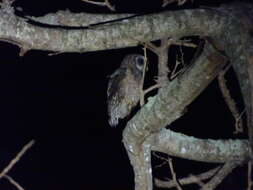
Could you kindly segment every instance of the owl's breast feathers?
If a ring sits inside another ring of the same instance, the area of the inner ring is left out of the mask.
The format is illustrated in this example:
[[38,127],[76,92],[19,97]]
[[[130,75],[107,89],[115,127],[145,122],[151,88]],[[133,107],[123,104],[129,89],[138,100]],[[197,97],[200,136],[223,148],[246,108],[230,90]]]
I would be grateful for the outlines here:
[[119,68],[121,69],[117,69],[114,73],[111,74],[109,78],[110,78],[108,83],[107,94],[107,99],[108,97],[107,101],[111,101],[110,100],[118,91],[119,88],[120,90],[121,82],[125,77],[126,76],[127,68]]

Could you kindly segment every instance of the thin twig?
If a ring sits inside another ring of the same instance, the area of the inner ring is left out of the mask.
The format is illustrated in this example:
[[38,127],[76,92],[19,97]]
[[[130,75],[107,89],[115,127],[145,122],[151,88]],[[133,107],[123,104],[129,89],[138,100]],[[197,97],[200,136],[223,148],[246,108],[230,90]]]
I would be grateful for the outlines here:
[[224,99],[235,120],[235,132],[233,133],[239,133],[243,132],[243,123],[241,117],[243,113],[243,111],[240,115],[239,112],[237,109],[236,104],[232,97],[228,88],[227,87],[226,83],[225,74],[230,67],[230,64],[223,72],[222,70],[218,76],[218,83]]
[[6,175],[2,176],[5,178],[13,185],[19,190],[25,190],[21,185],[14,180],[11,176]]
[[143,89],[145,77],[147,62],[147,56],[146,47],[145,45],[143,49],[144,51],[144,62],[143,73],[141,83],[141,90],[140,95],[141,93],[140,98],[140,106],[142,107],[145,103],[145,94]]
[[172,3],[176,1],[177,0],[163,0],[163,2],[162,7],[168,6],[167,5]]
[[239,117],[235,118],[235,129],[237,129],[233,132],[236,134],[239,132],[243,132],[243,126],[242,117],[243,115],[246,111],[246,109],[245,109],[240,113]]
[[161,44],[158,50],[159,50],[158,54],[158,84],[162,85],[161,86],[165,85],[168,81],[168,72],[170,72],[169,68],[168,67],[168,50],[171,44],[168,43],[168,39],[167,38],[163,38],[162,40],[161,38]]
[[15,158],[11,160],[11,161],[4,169],[0,174],[0,179],[8,173],[20,159],[23,156],[27,150],[31,148],[35,142],[33,139],[32,141],[31,141],[23,147],[19,153],[17,154]]
[[186,3],[188,1],[186,0],[178,0],[178,5],[180,6]]
[[252,184],[253,186],[252,179],[252,162],[249,161],[248,164],[248,185],[247,190],[251,190]]
[[190,65],[194,63],[195,63],[195,62],[200,55],[204,47],[205,41],[201,40],[200,41],[197,46],[196,49],[195,53],[194,53],[193,57],[190,62]]
[[184,58],[184,54],[182,48],[182,44],[179,48],[180,50],[181,58],[181,62],[183,66],[184,67],[185,67]]
[[[157,152],[153,152],[153,155],[160,159],[165,161],[169,165],[173,181],[178,190],[182,190],[182,189],[177,179],[176,174],[174,170],[173,163],[172,164],[172,159],[170,158],[165,158],[155,153]],[[163,164],[165,164],[164,161]]]
[[52,52],[54,53],[49,53],[48,56],[53,56],[63,54],[67,52]]
[[201,188],[201,190],[212,190],[216,188],[224,179],[229,174],[241,163],[238,162],[227,162],[229,163],[225,163],[223,166],[212,179]]
[[[172,80],[177,76],[183,71],[185,70],[185,65],[186,67],[184,60],[184,54],[182,49],[182,45],[181,44],[179,48],[180,50],[180,56],[181,54],[180,58],[180,62],[177,55],[176,58],[176,64],[170,76],[170,80]],[[183,68],[178,71],[177,70],[177,69],[180,64],[184,65],[183,66]]]
[[182,41],[173,41],[172,44],[175,45],[189,47],[193,48],[197,48],[198,46],[196,44],[192,43],[190,43]]
[[160,168],[168,164],[168,162],[166,161],[164,161],[160,164],[155,166],[154,168]]
[[156,84],[150,87],[145,90],[144,91],[144,95],[148,93],[153,90],[158,88],[162,86],[160,84]]
[[156,157],[162,160],[167,162],[168,164],[168,159],[158,155],[157,152],[153,151],[152,154]]
[[168,159],[158,155],[154,150],[153,152],[152,152],[154,156],[161,160],[162,160],[164,161],[160,164],[155,166],[155,168],[158,168],[163,166],[169,163]]
[[176,188],[179,190],[183,190],[182,189],[177,179],[176,173],[175,173],[173,165],[172,160],[170,157],[168,160],[170,169],[174,183],[176,184]]
[[100,2],[88,0],[81,0],[81,1],[92,4],[100,6],[106,6],[105,2]]
[[[192,175],[192,174],[187,177],[179,179],[178,180],[181,185],[187,185],[191,184],[196,183],[202,187],[203,183],[202,185],[201,180],[205,180],[208,179],[214,175],[220,168],[220,166],[205,172],[204,172],[198,175]],[[173,180],[167,181],[163,181],[156,179],[155,178],[155,183],[158,187],[167,188],[171,188],[176,186],[176,185]]]
[[151,42],[142,42],[137,40],[135,40],[139,42],[138,43],[144,46],[154,53],[157,54],[159,53],[159,47],[158,47],[154,44]]
[[110,0],[105,0],[104,2],[100,2],[88,0],[81,0],[81,1],[92,4],[100,6],[104,6],[108,7],[111,11],[115,11],[115,7],[112,5],[111,4],[109,1]]
[[181,63],[182,62],[178,61],[178,56],[176,59],[176,63],[172,71],[170,76],[170,80],[172,80],[179,74],[184,70],[182,69],[180,69],[177,73],[176,71],[178,67]]
[[[178,6],[180,6],[186,3],[188,0],[163,0],[162,8],[163,7],[167,6],[167,5],[172,3],[177,2]],[[190,0],[192,1],[194,0]]]
[[105,0],[105,2],[108,8],[112,11],[116,11],[115,6],[112,5],[109,1],[110,0]]
[[194,182],[197,184],[201,187],[203,187],[205,184],[202,182],[203,181],[196,176],[192,175],[189,176],[193,178],[197,181]]

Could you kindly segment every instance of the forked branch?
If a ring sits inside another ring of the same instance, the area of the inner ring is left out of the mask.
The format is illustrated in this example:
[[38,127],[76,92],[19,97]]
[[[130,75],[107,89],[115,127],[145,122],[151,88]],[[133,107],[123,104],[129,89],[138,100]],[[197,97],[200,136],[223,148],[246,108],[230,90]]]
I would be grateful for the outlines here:
[[[143,167],[148,165],[144,164],[151,158],[141,156],[143,151],[143,143],[147,144],[151,142],[150,146],[154,145],[152,139],[151,141],[147,140],[149,136],[174,121],[181,116],[185,107],[202,91],[199,89],[204,89],[217,75],[220,70],[225,63],[223,57],[216,53],[216,52],[212,47],[207,45],[202,54],[193,66],[182,75],[176,79],[170,82],[170,85],[162,87],[154,98],[150,99],[142,108],[128,123],[123,133],[123,141],[135,173],[135,190],[152,189],[147,182],[145,177],[151,173],[147,173],[148,169]],[[174,101],[176,96],[178,101]],[[183,93],[187,91],[189,93]]]
[[[217,167],[215,168],[197,175],[192,175],[192,174],[187,177],[179,179],[178,180],[181,185],[187,185],[195,183],[199,184],[201,181],[206,180],[212,177],[220,168],[221,167]],[[157,179],[155,179],[155,183],[158,187],[165,188],[171,188],[176,186],[174,180],[165,181]],[[199,185],[202,186],[203,184]]]
[[3,178],[5,178],[13,185],[19,190],[24,190],[24,188],[16,182],[13,178],[6,174],[15,166],[15,165],[27,151],[27,150],[31,148],[35,142],[33,139],[32,141],[31,141],[22,148],[20,152],[16,155],[16,157],[12,159],[10,163],[6,166],[0,174],[0,179]]

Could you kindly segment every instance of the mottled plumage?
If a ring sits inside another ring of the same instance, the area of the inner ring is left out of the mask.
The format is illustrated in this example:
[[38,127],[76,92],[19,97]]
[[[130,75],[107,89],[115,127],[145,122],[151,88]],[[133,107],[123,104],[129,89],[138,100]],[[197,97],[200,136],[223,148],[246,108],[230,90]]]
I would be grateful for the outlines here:
[[108,84],[107,95],[108,112],[109,118],[109,124],[112,126],[117,126],[119,118],[124,118],[131,113],[132,108],[136,106],[140,99],[140,89],[142,88],[141,84],[143,72],[144,62],[144,56],[136,54],[132,54],[126,56],[123,60],[120,66],[111,76]]

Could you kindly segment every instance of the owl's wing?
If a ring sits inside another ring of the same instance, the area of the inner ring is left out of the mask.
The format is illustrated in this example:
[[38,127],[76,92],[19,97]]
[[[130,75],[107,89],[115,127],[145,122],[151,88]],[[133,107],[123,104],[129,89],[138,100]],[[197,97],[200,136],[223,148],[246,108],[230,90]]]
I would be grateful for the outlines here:
[[107,94],[108,99],[110,99],[114,94],[118,92],[118,91],[121,87],[121,83],[126,76],[127,70],[127,68],[121,68],[117,70],[112,74],[111,75],[108,83]]

